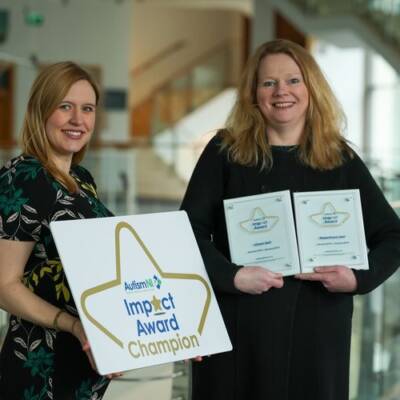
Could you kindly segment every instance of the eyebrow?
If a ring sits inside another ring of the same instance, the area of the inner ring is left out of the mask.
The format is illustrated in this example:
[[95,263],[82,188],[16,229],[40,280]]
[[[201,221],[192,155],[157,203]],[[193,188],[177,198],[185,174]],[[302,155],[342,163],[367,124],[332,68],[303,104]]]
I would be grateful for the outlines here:
[[[75,102],[68,100],[63,100],[59,103],[61,104],[64,103],[75,104]],[[97,105],[93,103],[89,102],[88,103],[84,103],[81,105],[87,106],[91,106],[96,107]]]
[[[287,73],[284,78],[290,77],[293,76],[298,76],[302,77],[302,76],[301,72],[289,72],[291,73]],[[267,76],[262,77],[262,79],[276,79],[276,77],[270,76],[267,75]]]

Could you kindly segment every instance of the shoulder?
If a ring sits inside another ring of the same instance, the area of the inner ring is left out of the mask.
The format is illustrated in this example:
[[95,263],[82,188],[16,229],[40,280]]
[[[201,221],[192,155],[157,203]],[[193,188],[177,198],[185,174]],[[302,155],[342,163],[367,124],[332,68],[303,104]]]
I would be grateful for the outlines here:
[[41,163],[35,158],[31,156],[20,155],[8,161],[7,161],[0,171],[0,176],[3,176],[5,174],[13,174],[16,176],[22,175],[26,177],[31,176],[36,177],[37,174],[44,169]]
[[31,156],[21,155],[10,160],[4,165],[0,171],[0,187],[4,188],[10,185],[26,188],[26,190],[30,189],[35,191],[44,190],[42,189],[56,190],[54,183],[54,180],[48,173],[41,163],[37,159]]
[[360,155],[359,155],[353,150],[350,154],[347,152],[343,155],[344,161],[343,165],[345,169],[346,169],[348,173],[356,175],[360,173],[366,173],[370,174],[368,168],[362,159]]
[[209,141],[205,147],[201,155],[201,158],[214,159],[222,160],[226,160],[228,158],[227,153],[227,147],[224,142],[223,135],[222,131],[218,131]]
[[57,186],[55,181],[47,172],[40,162],[33,157],[19,156],[9,161],[0,171],[0,219],[3,223],[0,229],[0,237],[22,240],[37,240],[40,231],[41,222],[51,210],[57,199]]
[[375,192],[380,193],[381,191],[377,182],[373,175],[371,173],[368,167],[362,159],[361,156],[354,152],[353,157],[347,161],[344,165],[344,173],[349,187],[354,188],[359,188],[363,196],[371,196],[371,194]]
[[84,167],[81,165],[74,165],[72,168],[73,171],[80,180],[87,183],[94,184],[94,179],[90,172]]
[[214,136],[210,139],[205,148],[210,149],[212,149],[217,151],[221,151],[221,149],[223,146],[223,137],[219,130]]

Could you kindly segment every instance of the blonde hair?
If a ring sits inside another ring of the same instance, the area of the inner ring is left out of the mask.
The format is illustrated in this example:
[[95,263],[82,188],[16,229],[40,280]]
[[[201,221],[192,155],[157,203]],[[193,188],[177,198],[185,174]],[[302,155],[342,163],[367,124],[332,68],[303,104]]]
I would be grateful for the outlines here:
[[[35,80],[31,89],[22,129],[22,146],[24,154],[33,156],[38,159],[47,171],[60,183],[67,188],[69,192],[78,192],[78,186],[75,180],[57,167],[50,157],[51,151],[51,146],[48,140],[45,129],[45,125],[48,119],[65,97],[72,85],[78,81],[83,80],[89,82],[95,92],[97,105],[99,98],[99,89],[97,84],[91,75],[84,69],[78,65],[72,62],[60,62],[44,68],[39,74]],[[78,152],[73,154],[72,165],[76,165],[80,163],[84,156],[87,146],[85,146]]]
[[328,170],[340,166],[344,161],[344,152],[352,157],[353,153],[340,131],[345,125],[345,116],[328,83],[315,60],[309,52],[302,47],[288,40],[278,39],[265,43],[260,46],[249,60],[241,79],[236,102],[227,120],[226,128],[220,132],[222,139],[222,147],[227,148],[229,157],[234,161],[243,165],[253,166],[261,164],[261,168],[271,168],[273,162],[271,150],[266,133],[266,121],[257,104],[257,98],[258,72],[261,61],[267,56],[273,54],[286,54],[296,62],[300,69],[309,94],[309,103],[304,131],[299,144],[299,157],[304,164],[318,170]]

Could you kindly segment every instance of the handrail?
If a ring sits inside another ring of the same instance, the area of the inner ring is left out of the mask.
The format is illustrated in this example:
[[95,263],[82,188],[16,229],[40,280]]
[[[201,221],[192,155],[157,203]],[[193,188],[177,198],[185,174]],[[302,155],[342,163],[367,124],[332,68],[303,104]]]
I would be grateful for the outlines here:
[[[154,147],[154,145],[149,137],[132,137],[127,140],[122,142],[107,140],[108,141],[101,140],[91,143],[89,147],[88,151],[96,151],[108,149],[123,150],[127,150],[141,148],[150,148]],[[156,145],[159,147],[166,147],[166,148],[179,146],[188,144],[185,142],[175,141],[172,143],[160,143]],[[15,143],[9,148],[0,147],[0,153],[5,150],[6,151],[21,150],[20,146]],[[7,159],[10,158],[7,152]],[[0,162],[1,160],[1,153],[0,155]]]
[[337,15],[342,15],[351,13],[359,17],[369,19],[374,25],[378,25],[381,36],[382,35],[387,39],[393,40],[398,44],[400,41],[400,28],[395,31],[388,32],[388,27],[390,24],[390,19],[400,17],[400,7],[396,6],[394,1],[380,0],[374,0],[373,2],[354,0],[343,0],[333,2],[329,0],[321,0],[317,2],[308,0],[291,0],[291,2],[300,6],[308,13],[312,15],[328,16]]
[[148,60],[142,63],[136,67],[132,69],[130,73],[132,77],[136,78],[136,77],[144,72],[149,70],[153,65],[157,64],[166,58],[177,52],[186,46],[186,40],[178,40],[165,48],[152,57]]
[[158,85],[144,98],[137,104],[134,105],[133,108],[134,109],[140,106],[147,101],[153,98],[155,94],[167,87],[169,83],[185,75],[192,70],[197,66],[214,55],[218,53],[221,49],[228,48],[232,40],[226,39],[205,52],[195,58],[189,63],[186,66],[179,69],[171,76],[162,83]]
[[[100,150],[107,149],[126,150],[142,148],[151,148],[155,146],[150,137],[144,137],[138,136],[136,137],[132,137],[127,140],[123,142],[115,141],[99,141],[90,145],[89,150],[99,151]],[[187,142],[175,140],[172,142],[168,142],[158,143],[157,147],[169,148],[173,148],[181,146],[188,146]]]
[[279,11],[291,19],[295,18],[299,28],[308,33],[314,35],[331,30],[349,29],[358,36],[373,50],[387,60],[396,71],[400,72],[400,12],[398,0],[338,0],[334,1],[328,0],[270,0]]
[[164,380],[174,379],[178,377],[181,377],[185,375],[185,371],[177,371],[179,372],[174,372],[170,374],[154,376],[146,377],[123,377],[125,376],[114,378],[115,381],[128,382],[148,382]]

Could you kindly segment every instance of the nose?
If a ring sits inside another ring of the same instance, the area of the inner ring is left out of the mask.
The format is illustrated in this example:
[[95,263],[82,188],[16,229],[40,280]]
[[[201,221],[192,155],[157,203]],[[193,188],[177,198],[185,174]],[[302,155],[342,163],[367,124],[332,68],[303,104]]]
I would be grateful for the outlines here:
[[283,80],[279,80],[276,84],[275,88],[274,95],[280,96],[286,94],[287,92],[287,86],[285,81]]
[[73,108],[70,118],[70,122],[75,125],[79,125],[82,123],[83,119],[82,111],[78,108]]

